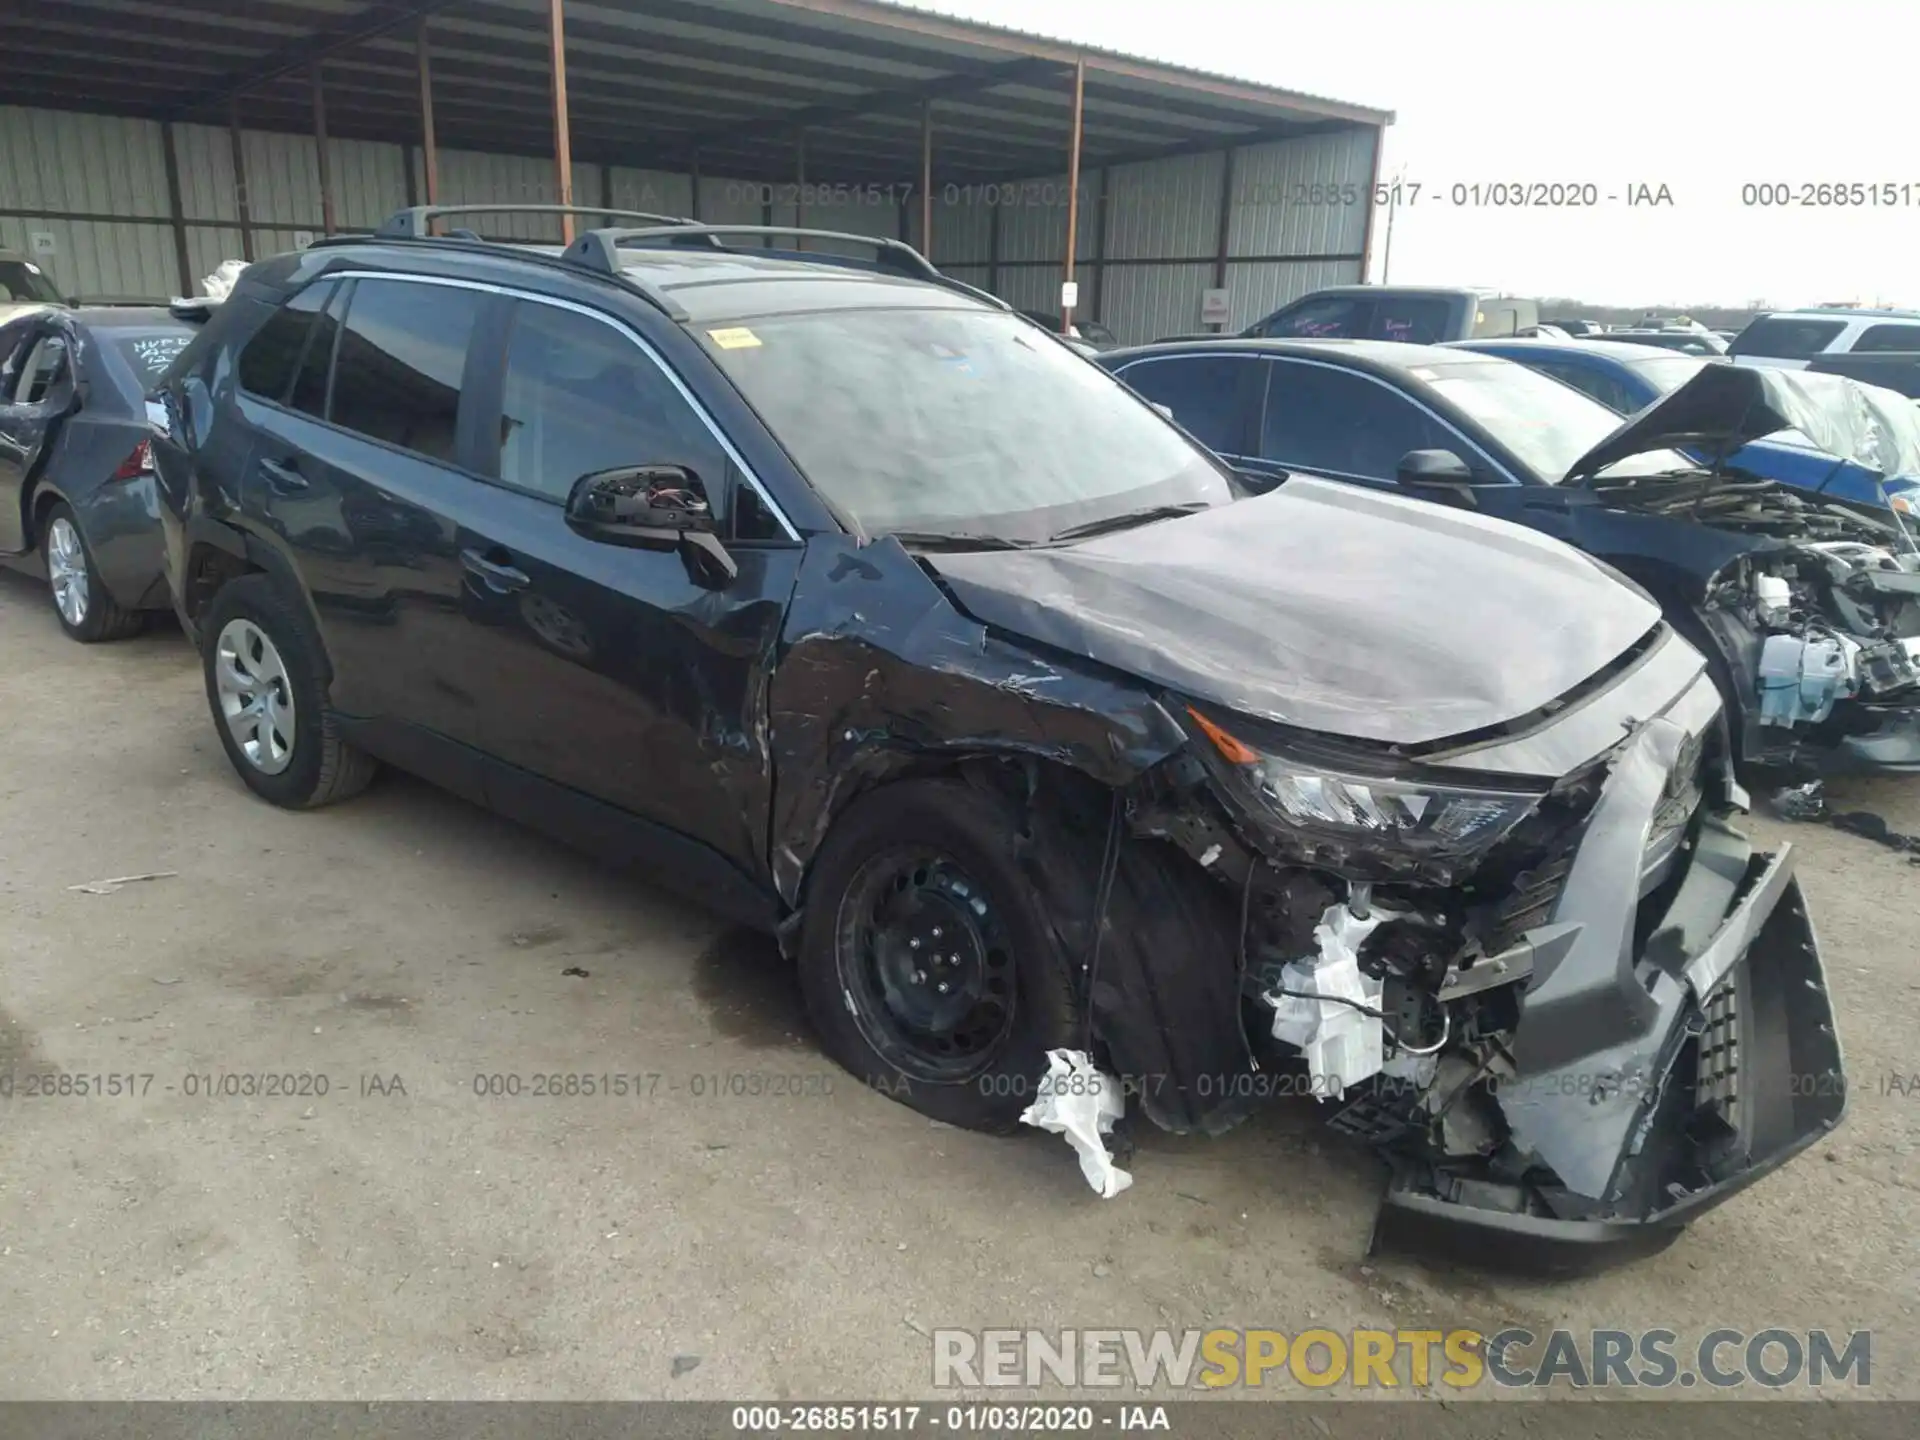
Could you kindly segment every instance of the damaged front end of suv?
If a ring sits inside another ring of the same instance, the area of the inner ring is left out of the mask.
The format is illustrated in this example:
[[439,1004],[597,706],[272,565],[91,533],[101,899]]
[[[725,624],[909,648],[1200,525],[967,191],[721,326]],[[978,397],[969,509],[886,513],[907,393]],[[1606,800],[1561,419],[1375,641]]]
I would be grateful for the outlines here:
[[[1688,1220],[1828,1133],[1844,1110],[1844,1072],[1818,952],[1789,851],[1758,853],[1733,822],[1745,799],[1732,777],[1719,702],[1692,649],[1662,625],[1604,688],[1514,734],[1348,754],[1240,720],[1231,729],[1196,706],[1202,786],[1243,855],[1245,986],[1256,1067],[1302,1064],[1335,1129],[1378,1148],[1393,1168],[1376,1242],[1565,1273],[1664,1248]],[[1598,740],[1605,724],[1620,737],[1554,779],[1539,772]]]
[[[1657,606],[1575,551],[1510,525],[1303,478],[1269,495],[1069,548],[923,556],[922,564],[978,636],[920,673],[916,688],[983,666],[1011,645],[1029,658],[987,689],[1036,741],[1071,735],[1083,771],[1102,749],[1076,702],[1095,695],[1115,717],[1103,777],[1130,842],[1187,888],[1159,908],[1226,918],[1185,949],[1133,931],[1144,913],[1106,902],[1087,976],[1095,1049],[1162,1128],[1219,1134],[1270,1094],[1312,1092],[1335,1129],[1378,1148],[1393,1171],[1375,1242],[1566,1274],[1664,1247],[1689,1220],[1818,1141],[1844,1113],[1844,1071],[1818,948],[1788,850],[1758,852],[1732,822],[1744,804],[1717,690],[1698,651],[1661,620]],[[873,717],[810,687],[804,707],[848,747],[835,773],[852,773]],[[1419,607],[1439,578],[1470,562],[1494,599]],[[863,668],[862,698],[906,688],[878,661]],[[817,630],[796,651],[812,675],[824,640]],[[961,702],[942,700],[924,709],[950,723]],[[1087,889],[1104,904],[1112,867]]]
[[[1662,596],[1670,616],[1712,657],[1741,761],[1805,776],[1920,770],[1920,555],[1899,507],[1863,505],[1745,474],[1720,458],[1763,436],[1793,429],[1833,456],[1836,469],[1849,462],[1890,479],[1920,473],[1920,414],[1904,398],[1836,377],[1736,366],[1709,366],[1686,385],[1635,417],[1573,468],[1564,485],[1581,485],[1599,510],[1576,517],[1576,543],[1606,558]],[[1707,456],[1704,466],[1632,475],[1608,467],[1668,446]]]

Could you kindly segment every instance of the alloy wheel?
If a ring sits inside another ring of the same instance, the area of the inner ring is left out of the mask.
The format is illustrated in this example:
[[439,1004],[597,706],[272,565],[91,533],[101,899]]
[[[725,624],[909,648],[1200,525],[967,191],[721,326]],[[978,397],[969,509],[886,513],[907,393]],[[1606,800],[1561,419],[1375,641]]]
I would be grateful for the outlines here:
[[229,620],[216,639],[215,666],[216,683],[223,719],[235,746],[252,766],[266,774],[279,774],[290,764],[294,747],[296,714],[290,679],[281,655],[264,630],[247,618]]
[[90,578],[85,550],[77,528],[63,515],[54,520],[47,533],[46,556],[50,582],[57,610],[68,625],[76,629],[85,624],[90,600]]

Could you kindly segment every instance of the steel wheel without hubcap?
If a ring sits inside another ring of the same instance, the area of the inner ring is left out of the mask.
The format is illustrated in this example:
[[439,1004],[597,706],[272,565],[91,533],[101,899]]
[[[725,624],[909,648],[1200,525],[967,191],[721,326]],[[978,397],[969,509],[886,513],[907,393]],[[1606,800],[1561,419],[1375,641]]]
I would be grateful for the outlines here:
[[223,719],[234,744],[251,765],[265,774],[279,774],[292,760],[296,715],[291,685],[281,655],[265,632],[250,619],[236,618],[228,622],[216,639],[215,673]]
[[1012,951],[985,890],[949,857],[927,850],[896,848],[867,859],[847,887],[838,914],[835,961],[841,986],[856,1024],[872,1048],[907,1076],[942,1085],[965,1081],[989,1067],[1013,1028],[1016,988]]
[[63,515],[52,522],[46,536],[46,557],[51,587],[57,609],[68,625],[77,629],[85,623],[90,597],[90,580],[85,550],[76,526]]

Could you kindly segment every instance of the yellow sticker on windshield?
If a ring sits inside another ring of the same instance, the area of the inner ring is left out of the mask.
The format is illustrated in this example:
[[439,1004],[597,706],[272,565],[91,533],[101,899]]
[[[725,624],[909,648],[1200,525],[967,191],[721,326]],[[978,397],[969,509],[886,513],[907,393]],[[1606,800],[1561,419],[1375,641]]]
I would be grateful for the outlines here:
[[709,336],[715,344],[724,349],[752,348],[761,346],[763,342],[751,329],[744,327],[709,330]]

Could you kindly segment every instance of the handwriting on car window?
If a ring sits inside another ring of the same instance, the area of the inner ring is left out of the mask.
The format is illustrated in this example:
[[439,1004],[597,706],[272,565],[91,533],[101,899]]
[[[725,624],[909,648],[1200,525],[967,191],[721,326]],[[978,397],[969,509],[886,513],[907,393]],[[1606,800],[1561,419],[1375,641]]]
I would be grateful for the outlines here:
[[191,337],[184,334],[136,338],[132,343],[133,354],[143,368],[156,373],[164,369],[184,350]]

